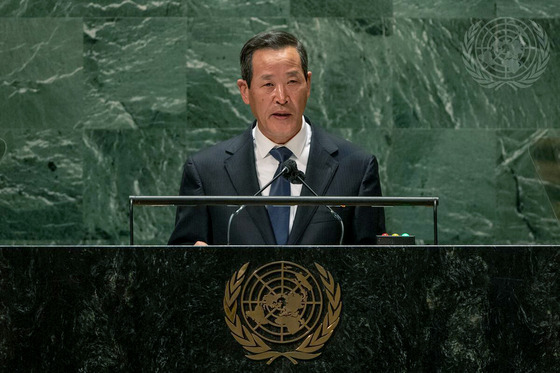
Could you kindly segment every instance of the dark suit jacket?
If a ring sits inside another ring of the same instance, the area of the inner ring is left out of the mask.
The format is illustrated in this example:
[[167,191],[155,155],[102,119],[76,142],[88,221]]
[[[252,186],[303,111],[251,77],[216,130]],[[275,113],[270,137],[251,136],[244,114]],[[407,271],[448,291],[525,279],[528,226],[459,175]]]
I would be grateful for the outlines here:
[[[305,182],[319,195],[330,196],[381,196],[377,159],[347,141],[330,135],[319,127],[312,125],[312,135]],[[179,195],[253,196],[259,189],[251,128],[240,135],[213,146],[194,155],[185,163]],[[203,241],[209,244],[226,244],[228,219],[238,207],[218,206],[177,207],[175,228],[169,240],[169,244],[192,244],[197,241]],[[287,244],[292,245],[307,245],[338,244],[341,230],[339,224],[324,206],[299,206]],[[344,244],[375,244],[375,235],[385,232],[383,208],[359,207],[334,208],[343,219],[345,226]],[[231,244],[264,245],[277,244],[265,206],[248,206],[233,220],[231,231]],[[312,195],[304,186],[301,195]]]

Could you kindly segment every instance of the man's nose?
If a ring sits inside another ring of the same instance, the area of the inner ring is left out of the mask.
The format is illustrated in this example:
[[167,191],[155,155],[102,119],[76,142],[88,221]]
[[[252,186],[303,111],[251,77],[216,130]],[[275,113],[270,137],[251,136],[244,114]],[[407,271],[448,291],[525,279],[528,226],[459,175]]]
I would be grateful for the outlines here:
[[284,105],[288,102],[289,98],[286,91],[285,87],[282,85],[277,85],[276,89],[276,93],[275,97],[276,103],[281,104],[279,105]]

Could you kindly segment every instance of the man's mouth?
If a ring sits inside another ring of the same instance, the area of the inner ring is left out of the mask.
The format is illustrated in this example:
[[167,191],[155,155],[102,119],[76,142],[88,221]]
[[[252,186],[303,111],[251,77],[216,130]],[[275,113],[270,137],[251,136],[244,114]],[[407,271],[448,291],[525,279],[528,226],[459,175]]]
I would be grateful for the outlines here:
[[288,113],[278,112],[280,113],[275,113],[271,115],[277,119],[286,119],[290,117],[291,115],[292,114]]

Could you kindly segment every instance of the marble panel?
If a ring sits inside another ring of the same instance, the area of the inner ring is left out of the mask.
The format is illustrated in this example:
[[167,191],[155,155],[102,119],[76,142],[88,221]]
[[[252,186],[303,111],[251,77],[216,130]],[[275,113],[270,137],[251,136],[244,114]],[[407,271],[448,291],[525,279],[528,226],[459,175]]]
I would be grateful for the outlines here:
[[[496,221],[497,225],[496,234],[503,243],[535,243],[544,244],[554,242],[560,242],[560,221],[555,213],[557,211],[558,181],[555,177],[558,164],[550,172],[543,168],[549,165],[541,162],[542,158],[537,158],[540,145],[558,138],[560,131],[556,130],[541,130],[537,131],[498,131],[498,163],[496,171],[496,181],[497,202]],[[558,151],[556,146],[553,151]]]
[[[501,237],[495,234],[496,225],[495,168],[496,137],[493,131],[395,129],[388,135],[389,149],[382,164],[385,168],[381,175],[387,175],[383,193],[388,196],[439,197],[438,218],[439,244],[453,244],[457,243],[482,244],[488,242],[500,242]],[[433,243],[432,208],[419,207],[409,208],[386,208],[387,228],[390,232],[415,234],[418,243]]]
[[315,122],[330,130],[335,131],[346,128],[366,134],[370,130],[378,128],[389,128],[393,126],[391,106],[392,82],[390,48],[388,41],[392,28],[392,21],[385,19],[307,18],[296,18],[290,25],[290,29],[301,37],[307,48],[309,57],[309,69],[312,73],[312,83],[311,94],[305,113]]
[[547,0],[496,0],[497,15],[501,17],[537,18],[556,18],[560,17],[560,2]]
[[83,126],[87,128],[101,128],[114,129],[156,127],[175,125],[184,126],[186,119],[185,64],[187,29],[186,18],[147,18],[109,19],[97,18],[85,20],[83,41],[84,45],[84,64],[88,90],[87,99],[88,105],[87,116]]
[[194,19],[189,29],[189,52],[187,68],[188,126],[192,128],[212,127],[221,128],[243,127],[253,120],[250,110],[241,100],[236,82],[240,75],[238,55],[245,41],[255,34],[268,29],[285,29],[292,32],[302,39],[308,51],[310,70],[312,74],[312,92],[306,111],[311,120],[327,128],[350,128],[364,130],[372,128],[392,126],[392,115],[390,109],[391,79],[387,44],[384,37],[390,30],[390,22],[380,19],[354,20],[342,19],[298,18],[288,23],[283,19],[251,19],[243,20],[229,19]]
[[[483,244],[491,241],[498,244],[527,243],[544,244],[557,242],[560,232],[559,209],[560,205],[558,172],[560,165],[558,158],[558,130],[528,131],[504,131],[480,130],[418,130],[410,129],[376,130],[364,132],[348,129],[334,132],[360,145],[378,158],[381,183],[384,196],[435,196],[440,198],[438,213],[439,239],[441,244],[453,243]],[[433,209],[421,207],[393,207],[385,209],[387,230],[392,233],[408,233],[416,235],[417,243],[431,243],[433,235],[432,225]]]
[[0,161],[1,161],[5,154],[7,150],[7,144],[4,139],[0,138]]
[[393,15],[397,18],[490,18],[496,17],[496,0],[433,0],[429,1],[421,0],[393,0]]
[[188,17],[239,17],[241,18],[249,16],[256,17],[285,17],[289,16],[290,6],[290,0],[201,0],[187,0]]
[[270,29],[287,30],[287,21],[283,18],[202,18],[190,19],[188,36],[189,44],[187,59],[187,99],[188,105],[187,122],[188,128],[196,129],[205,128],[214,128],[219,130],[236,128],[241,130],[248,127],[254,119],[249,107],[242,101],[236,81],[241,78],[239,58],[239,54],[245,42],[257,33]]
[[[129,242],[129,209],[128,198],[132,195],[178,195],[183,165],[188,155],[234,135],[231,131],[218,132],[205,129],[188,131],[178,128],[111,131],[107,130],[86,130],[84,137],[85,152],[84,161],[84,218],[88,234],[88,242],[117,244]],[[173,207],[143,207],[136,207],[134,212],[135,230],[135,243],[166,244],[174,225],[175,211]]]
[[0,18],[0,92],[0,128],[27,129],[71,129],[82,121],[83,109],[83,89],[82,40],[81,36],[82,22],[78,19],[24,19]]
[[15,0],[5,0],[0,5],[0,16],[19,17],[81,17],[85,16],[90,17],[127,17],[150,16],[148,17],[180,16],[186,14],[186,7],[185,0],[162,0],[158,1],[142,0],[125,0],[121,1],[107,0],[93,0],[89,1],[79,0],[27,0],[23,1]]
[[293,17],[335,17],[360,18],[391,17],[393,10],[392,1],[388,0],[362,0],[348,1],[326,0],[291,0],[290,7],[290,12]]
[[[464,36],[471,25],[469,20],[395,19],[395,31],[391,39],[394,71],[393,112],[396,128],[514,128],[559,128],[560,108],[555,101],[560,92],[560,71],[557,54],[551,52],[549,62],[541,77],[531,87],[516,89],[506,86],[496,89],[484,88],[471,77],[462,60],[462,45]],[[543,20],[538,22],[549,32],[552,40],[558,33],[558,28],[554,26],[557,20]]]
[[[558,55],[560,54],[560,32],[557,31],[560,27],[560,16],[555,18],[549,19],[534,19],[534,20],[525,18],[521,19],[526,25],[531,23],[528,21],[533,21],[542,28],[546,36],[545,41],[546,42],[550,43],[550,50],[551,58],[548,63],[550,66],[547,65],[547,71],[549,68],[556,70],[559,63]],[[550,78],[549,73],[544,72],[548,75],[544,75],[543,78]]]
[[531,159],[541,182],[546,192],[556,218],[560,221],[560,137],[546,137],[538,140],[530,147],[530,151]]
[[0,242],[5,244],[14,243],[76,243],[82,240],[85,233],[82,216],[82,175],[81,132],[51,129],[47,130],[8,130],[0,129],[0,137],[5,145],[5,155],[0,161],[0,236]]

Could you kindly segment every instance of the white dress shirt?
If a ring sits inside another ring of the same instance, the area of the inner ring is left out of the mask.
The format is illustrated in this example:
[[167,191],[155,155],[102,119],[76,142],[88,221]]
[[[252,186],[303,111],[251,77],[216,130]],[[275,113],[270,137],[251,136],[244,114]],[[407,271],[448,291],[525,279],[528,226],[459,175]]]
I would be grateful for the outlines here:
[[[285,146],[294,154],[289,158],[295,161],[299,170],[305,173],[309,156],[312,131],[310,126],[302,116],[302,127],[296,135],[285,144],[276,144],[266,137],[258,128],[258,124],[254,127],[252,132],[254,141],[255,161],[255,165],[260,188],[273,179],[279,164],[277,160],[269,153],[272,148]],[[302,184],[291,184],[291,196],[300,196],[302,189]],[[291,231],[297,209],[297,206],[290,206],[290,218],[289,229]],[[270,185],[262,193],[263,196],[268,196],[270,192]]]

